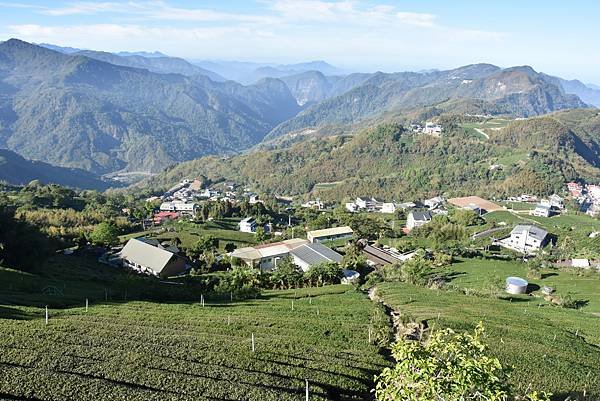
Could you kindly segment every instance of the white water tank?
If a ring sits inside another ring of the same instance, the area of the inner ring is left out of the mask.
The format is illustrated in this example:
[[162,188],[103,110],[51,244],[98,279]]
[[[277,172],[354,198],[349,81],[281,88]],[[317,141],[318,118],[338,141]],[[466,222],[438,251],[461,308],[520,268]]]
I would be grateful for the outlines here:
[[507,293],[514,294],[526,294],[527,292],[528,282],[524,279],[517,277],[508,277],[506,280],[506,285],[505,289]]

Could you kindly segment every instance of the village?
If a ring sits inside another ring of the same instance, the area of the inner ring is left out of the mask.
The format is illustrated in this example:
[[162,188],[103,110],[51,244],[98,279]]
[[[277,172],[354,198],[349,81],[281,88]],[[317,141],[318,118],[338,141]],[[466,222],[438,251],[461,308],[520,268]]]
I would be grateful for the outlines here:
[[[351,284],[365,281],[364,275],[382,266],[399,265],[417,255],[431,257],[436,252],[429,241],[413,234],[422,232],[438,216],[448,222],[448,216],[465,210],[472,219],[478,219],[480,225],[466,226],[472,243],[468,248],[479,251],[495,249],[495,254],[505,258],[516,258],[524,261],[549,255],[558,242],[558,236],[550,228],[549,224],[573,213],[565,204],[578,206],[577,214],[585,213],[591,217],[596,215],[600,205],[600,186],[567,183],[563,194],[553,194],[546,198],[523,194],[501,200],[490,201],[477,196],[444,199],[441,195],[429,199],[399,202],[364,195],[341,205],[327,204],[318,199],[295,203],[290,198],[275,198],[275,204],[279,204],[279,219],[264,218],[269,212],[264,201],[256,192],[233,183],[220,183],[203,187],[201,180],[183,180],[159,197],[147,198],[147,202],[157,205],[152,217],[144,221],[145,232],[129,238],[121,249],[114,249],[102,257],[101,261],[142,273],[164,278],[189,273],[197,262],[183,247],[176,235],[184,224],[198,224],[199,218],[207,224],[213,222],[214,217],[200,216],[206,204],[241,205],[259,207],[261,216],[250,213],[229,219],[228,232],[238,231],[245,239],[215,247],[214,252],[217,260],[228,259],[232,265],[240,265],[266,272],[275,272],[281,263],[291,262],[304,273],[314,267],[329,263],[340,266],[342,272],[341,283]],[[387,233],[371,236],[332,217],[336,213],[342,213],[349,217],[381,219]],[[600,258],[555,259],[556,266],[571,266],[593,270],[600,269]],[[349,269],[345,256],[350,248],[357,250],[367,269]],[[415,236],[414,247],[397,247],[395,237],[407,242]],[[324,216],[326,220],[315,230],[310,219],[318,220]],[[584,235],[593,239],[600,230],[591,230]],[[171,239],[161,238],[160,232],[169,234]]]

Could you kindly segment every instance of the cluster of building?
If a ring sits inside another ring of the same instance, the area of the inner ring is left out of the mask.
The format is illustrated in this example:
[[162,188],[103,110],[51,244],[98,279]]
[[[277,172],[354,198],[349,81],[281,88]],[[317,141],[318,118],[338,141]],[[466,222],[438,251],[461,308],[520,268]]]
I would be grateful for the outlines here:
[[550,217],[554,215],[562,212],[564,208],[564,199],[556,194],[552,194],[549,198],[545,199],[541,199],[539,203],[536,205],[535,209],[531,211],[531,214],[535,216],[546,217]]
[[589,184],[585,185],[574,182],[569,182],[567,185],[567,189],[570,194],[581,206],[581,210],[592,216],[600,215],[600,185]]
[[441,135],[443,130],[442,126],[436,123],[432,122],[426,122],[424,126],[422,126],[419,124],[411,124],[411,130],[416,133],[421,133],[430,135],[439,136]]
[[354,202],[349,202],[344,205],[347,211],[354,212],[364,212],[393,213],[399,210],[408,210],[418,208],[431,210],[430,211],[435,214],[446,214],[447,212],[444,206],[445,200],[439,196],[425,200],[422,202],[410,202],[398,203],[393,201],[389,202],[376,197],[357,197]]

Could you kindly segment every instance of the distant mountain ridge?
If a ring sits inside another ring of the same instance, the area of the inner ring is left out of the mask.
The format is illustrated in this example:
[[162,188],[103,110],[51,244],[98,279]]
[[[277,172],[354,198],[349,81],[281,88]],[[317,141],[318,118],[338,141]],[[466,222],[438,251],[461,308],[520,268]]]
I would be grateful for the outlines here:
[[0,149],[0,180],[13,185],[24,185],[34,180],[38,180],[45,184],[53,183],[61,185],[83,189],[105,190],[117,183],[105,181],[99,177],[85,170],[53,166],[43,162],[27,160],[14,152],[6,149]]
[[[288,133],[308,128],[328,125],[351,124],[389,112],[407,110],[412,108],[439,105],[449,102],[461,107],[468,103],[467,111],[474,113],[506,114],[522,117],[538,115],[562,109],[588,107],[585,103],[575,95],[566,93],[560,84],[543,74],[538,73],[528,66],[503,69],[489,64],[477,64],[446,71],[433,71],[425,73],[406,72],[398,73],[376,73],[368,75],[361,75],[352,88],[344,92],[332,93],[322,101],[309,107],[290,120],[279,125],[267,136],[267,140]],[[325,78],[313,81],[315,88],[309,93],[303,94],[303,98],[308,99],[317,98],[332,86],[332,81]],[[298,77],[285,77],[281,79],[289,85],[293,93],[302,93],[302,89],[293,86],[302,80]],[[335,81],[344,82],[350,78]]]
[[9,148],[27,158],[41,160],[60,166],[77,167],[99,174],[117,171],[159,171],[166,166],[206,154],[238,152],[259,142],[275,126],[296,114],[300,109],[284,82],[268,78],[254,85],[244,86],[234,82],[216,82],[203,75],[158,74],[142,69],[115,65],[78,54],[68,55],[14,39],[0,44],[0,146]]

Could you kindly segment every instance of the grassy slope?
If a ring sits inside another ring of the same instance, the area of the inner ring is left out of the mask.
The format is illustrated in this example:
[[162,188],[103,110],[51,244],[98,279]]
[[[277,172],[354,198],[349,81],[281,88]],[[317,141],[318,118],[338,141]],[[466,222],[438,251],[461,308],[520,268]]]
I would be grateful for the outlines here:
[[578,275],[571,272],[555,270],[542,270],[542,279],[527,279],[527,265],[521,262],[483,259],[459,259],[450,267],[451,271],[457,273],[452,282],[460,287],[482,289],[489,283],[492,278],[497,277],[502,281],[511,275],[526,278],[530,284],[542,287],[546,285],[554,287],[559,295],[571,294],[576,299],[584,299],[590,302],[582,311],[600,313],[600,300],[597,295],[600,291],[600,274],[589,272],[588,274]]
[[[168,285],[120,274],[113,269],[79,257],[58,255],[37,272],[26,273],[0,268],[0,375],[0,398],[47,400],[189,400],[212,399],[237,400],[297,400],[303,396],[305,378],[311,382],[311,400],[362,400],[372,386],[373,376],[388,364],[375,345],[368,345],[368,329],[375,306],[363,295],[343,285],[293,291],[269,291],[257,300],[220,303],[208,299],[205,308],[197,302],[200,297],[186,291],[182,286]],[[164,297],[170,292],[182,292],[187,301],[157,303],[139,300],[149,296]],[[43,322],[44,305],[50,305],[50,324],[46,327]],[[56,287],[61,293],[51,295],[40,290],[48,286]],[[250,352],[252,332],[256,340],[256,353]],[[88,313],[84,307],[86,296],[92,301]],[[104,288],[109,290],[108,302],[104,297]],[[290,307],[295,297],[294,310]],[[123,301],[127,292],[129,301]]]
[[538,309],[536,302],[498,300],[468,296],[457,293],[431,290],[406,284],[388,283],[379,285],[380,292],[387,303],[400,310],[406,316],[416,320],[428,319],[430,327],[450,327],[460,330],[472,330],[479,321],[483,321],[487,330],[490,352],[501,359],[503,363],[514,366],[513,380],[521,388],[529,387],[550,391],[557,395],[556,399],[564,400],[566,393],[587,393],[587,401],[600,399],[600,377],[596,374],[600,363],[600,317],[578,311],[560,309],[545,305]]
[[210,221],[203,224],[190,223],[186,222],[182,224],[175,222],[171,226],[176,228],[176,231],[172,231],[166,232],[159,229],[129,234],[120,237],[120,242],[126,242],[128,239],[146,236],[163,240],[169,240],[176,237],[180,239],[183,247],[187,248],[192,246],[196,242],[204,235],[211,235],[219,240],[219,248],[222,252],[226,243],[234,243],[238,248],[254,244],[256,241],[255,235],[238,231],[237,223],[241,220],[238,218],[226,218],[224,219]]

